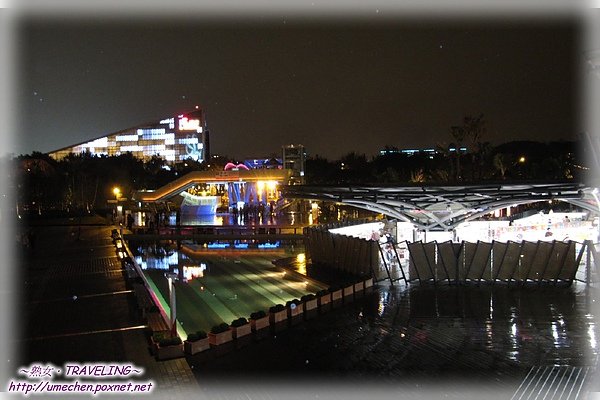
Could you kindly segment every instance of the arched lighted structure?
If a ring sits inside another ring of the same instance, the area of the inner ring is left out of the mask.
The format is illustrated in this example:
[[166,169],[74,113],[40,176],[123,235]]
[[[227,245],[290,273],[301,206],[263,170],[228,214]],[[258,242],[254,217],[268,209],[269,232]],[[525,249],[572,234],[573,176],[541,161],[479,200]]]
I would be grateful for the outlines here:
[[431,231],[448,231],[454,229],[461,223],[481,217],[497,210],[517,205],[545,201],[564,201],[594,213],[600,213],[593,189],[580,183],[569,182],[567,183],[527,183],[448,186],[287,186],[282,189],[283,197],[336,202],[361,208],[414,224],[419,229]]
[[[140,191],[134,193],[133,200],[145,203],[158,203],[167,201],[179,196],[183,197],[182,201],[190,206],[201,207],[212,205],[209,198],[216,196],[196,196],[185,192],[196,185],[202,184],[207,185],[225,185],[229,202],[228,206],[235,206],[241,203],[265,204],[268,197],[267,193],[274,191],[273,184],[277,187],[288,183],[292,171],[283,169],[260,169],[252,170],[236,168],[224,171],[197,171],[191,172],[156,190]],[[205,214],[210,212],[201,212]]]

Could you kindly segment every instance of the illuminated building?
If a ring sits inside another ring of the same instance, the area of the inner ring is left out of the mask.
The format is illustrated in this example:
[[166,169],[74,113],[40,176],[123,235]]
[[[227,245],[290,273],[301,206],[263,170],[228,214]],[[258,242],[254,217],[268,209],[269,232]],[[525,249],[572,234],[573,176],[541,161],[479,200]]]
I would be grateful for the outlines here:
[[209,134],[206,128],[206,122],[202,110],[197,107],[194,111],[166,118],[150,123],[144,124],[113,133],[88,141],[50,152],[49,156],[57,160],[63,159],[69,155],[87,153],[97,156],[116,156],[127,153],[131,153],[136,157],[144,161],[148,161],[154,156],[159,156],[170,164],[190,159],[201,162],[209,157]]
[[282,147],[283,163],[283,168],[287,169],[292,171],[292,184],[302,184],[304,181],[305,167],[306,153],[305,149],[303,145],[287,145]]
[[[417,154],[424,154],[433,157],[433,155],[439,154],[442,152],[435,148],[426,148],[422,149],[408,148],[403,149],[391,148],[385,148],[387,149],[380,150],[379,153],[382,156],[394,154],[402,154],[410,156]],[[464,146],[459,148],[460,154],[466,154],[468,149]],[[456,147],[450,147],[447,149],[449,153],[456,153]]]
[[248,159],[244,160],[244,165],[251,169],[281,169],[283,164],[282,159],[270,158],[255,158],[253,159]]

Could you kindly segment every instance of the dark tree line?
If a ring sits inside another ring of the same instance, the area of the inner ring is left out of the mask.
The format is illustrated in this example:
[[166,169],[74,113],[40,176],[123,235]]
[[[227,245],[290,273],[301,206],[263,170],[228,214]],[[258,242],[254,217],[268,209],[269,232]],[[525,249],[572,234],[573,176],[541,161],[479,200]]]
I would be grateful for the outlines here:
[[449,131],[450,143],[438,143],[433,152],[421,152],[413,154],[402,153],[397,147],[386,145],[381,154],[368,161],[366,156],[353,152],[344,156],[338,161],[331,162],[317,156],[306,161],[307,183],[328,184],[378,183],[385,184],[430,183],[457,184],[487,181],[520,180],[558,180],[583,179],[586,169],[576,142],[572,141],[563,141],[547,143],[528,141],[514,141],[494,146],[486,140],[487,129],[484,114],[476,116],[465,116],[460,125],[452,126]]
[[[495,181],[568,180],[575,179],[582,180],[586,171],[585,164],[580,158],[577,142],[558,142],[544,143],[528,141],[516,141],[494,146],[484,142],[473,150],[467,146],[467,152],[463,154],[438,148],[434,154],[421,152],[411,155],[402,153],[396,148],[389,146],[384,147],[386,153],[367,160],[366,156],[351,153],[336,161],[329,161],[318,156],[309,158],[306,163],[306,184],[357,184],[361,183],[402,184],[428,183],[433,184],[465,184]],[[452,143],[448,146],[455,149],[457,145]]]

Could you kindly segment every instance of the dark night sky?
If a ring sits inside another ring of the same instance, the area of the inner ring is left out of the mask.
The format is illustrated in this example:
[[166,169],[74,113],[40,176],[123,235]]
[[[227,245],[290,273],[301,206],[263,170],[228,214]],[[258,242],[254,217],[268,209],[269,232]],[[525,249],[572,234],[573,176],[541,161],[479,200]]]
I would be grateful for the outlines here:
[[46,152],[190,109],[198,103],[205,109],[210,132],[212,152],[239,158],[278,154],[282,144],[303,143],[311,156],[317,154],[333,159],[351,151],[373,155],[386,144],[401,147],[421,147],[450,142],[449,126],[460,124],[463,116],[484,113],[488,124],[487,140],[496,143],[519,139],[548,140],[573,139],[580,130],[578,111],[579,87],[577,64],[580,53],[580,27],[577,18],[544,19],[442,20],[390,19],[384,22],[361,19],[330,21],[283,17],[248,21],[187,20],[183,22],[158,18],[129,21],[54,20],[47,18],[30,18],[23,21],[18,32],[20,122],[17,153]]

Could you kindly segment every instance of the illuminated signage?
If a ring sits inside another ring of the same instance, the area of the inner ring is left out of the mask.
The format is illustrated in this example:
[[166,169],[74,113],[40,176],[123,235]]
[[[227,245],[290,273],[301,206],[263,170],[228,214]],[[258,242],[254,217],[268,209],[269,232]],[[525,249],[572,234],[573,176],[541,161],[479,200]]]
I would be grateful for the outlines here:
[[178,122],[178,126],[180,131],[197,131],[195,132],[200,133],[202,132],[202,128],[200,125],[200,120],[198,119],[189,119],[186,117],[180,116]]

